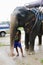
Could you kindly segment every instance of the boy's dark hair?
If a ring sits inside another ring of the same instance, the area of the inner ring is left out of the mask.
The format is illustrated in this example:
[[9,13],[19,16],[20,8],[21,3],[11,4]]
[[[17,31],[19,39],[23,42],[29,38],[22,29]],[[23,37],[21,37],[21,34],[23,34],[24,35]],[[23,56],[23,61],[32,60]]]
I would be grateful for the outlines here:
[[21,31],[19,30],[16,31],[20,34],[21,34]]

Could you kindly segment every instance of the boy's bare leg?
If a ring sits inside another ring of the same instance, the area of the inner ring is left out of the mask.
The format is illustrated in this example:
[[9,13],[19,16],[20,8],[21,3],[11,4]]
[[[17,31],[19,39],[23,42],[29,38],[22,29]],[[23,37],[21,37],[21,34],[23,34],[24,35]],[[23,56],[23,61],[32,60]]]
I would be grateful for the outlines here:
[[23,53],[23,49],[21,47],[20,49],[23,57],[24,57]]
[[19,56],[18,48],[16,46],[17,56]]

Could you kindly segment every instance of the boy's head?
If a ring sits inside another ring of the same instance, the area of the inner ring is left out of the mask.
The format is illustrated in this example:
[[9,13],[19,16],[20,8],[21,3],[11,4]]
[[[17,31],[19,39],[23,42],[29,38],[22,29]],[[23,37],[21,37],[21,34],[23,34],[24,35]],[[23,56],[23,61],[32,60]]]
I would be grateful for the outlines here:
[[18,29],[16,33],[17,35],[21,34],[21,31],[19,30]]

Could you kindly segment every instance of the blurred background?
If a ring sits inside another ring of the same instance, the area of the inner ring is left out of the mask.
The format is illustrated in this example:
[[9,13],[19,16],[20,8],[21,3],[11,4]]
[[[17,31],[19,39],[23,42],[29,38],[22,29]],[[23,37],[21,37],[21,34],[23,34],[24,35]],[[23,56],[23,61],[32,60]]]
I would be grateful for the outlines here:
[[5,21],[10,21],[10,16],[14,9],[18,6],[22,6],[32,4],[38,4],[38,2],[41,6],[43,2],[43,0],[0,0],[0,22],[4,21],[7,22]]
[[[21,56],[19,57],[14,56],[16,57],[9,57],[10,47],[10,16],[14,9],[19,6],[26,6],[31,8],[31,7],[35,8],[33,7],[37,8],[35,7],[39,8],[43,13],[43,0],[0,0],[0,65],[13,65],[11,64],[16,65],[43,65],[43,36],[42,39],[42,45],[40,46],[38,45],[39,43],[38,35],[35,40],[35,42],[34,49],[36,53],[33,55],[29,55],[29,53],[25,51],[25,44],[24,46],[25,40],[24,42],[25,38],[25,33],[23,29],[24,28],[19,28],[21,31],[21,35],[22,33],[21,37],[21,41],[23,49],[24,55],[26,57],[22,58]],[[14,48],[14,53],[16,53],[15,49]],[[20,50],[19,49],[19,51],[20,51]]]

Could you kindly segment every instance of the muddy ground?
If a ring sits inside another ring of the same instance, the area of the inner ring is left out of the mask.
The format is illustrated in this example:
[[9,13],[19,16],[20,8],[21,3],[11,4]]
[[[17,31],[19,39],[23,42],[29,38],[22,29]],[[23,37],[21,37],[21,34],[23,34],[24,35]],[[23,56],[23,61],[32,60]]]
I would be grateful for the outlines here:
[[[42,39],[42,45],[40,46],[38,45],[38,37],[36,37],[36,39],[35,39],[35,46],[34,46],[35,54],[32,55],[29,55],[29,51],[28,52],[27,51],[25,51],[25,45],[24,45],[24,36],[25,36],[23,31],[23,32],[21,37],[22,39],[21,39],[21,42],[22,42],[22,48],[23,48],[24,55],[25,57],[22,57],[21,52],[20,52],[20,49],[18,48],[19,49],[19,53],[20,55],[18,57],[16,56],[17,53],[16,53],[16,50],[14,49],[15,56],[14,57],[10,57],[8,54],[9,54],[9,51],[10,51],[10,46],[2,46],[0,47],[0,65],[43,65],[43,39]],[[10,45],[10,36],[9,35],[6,35],[6,37],[2,37],[0,38],[0,42],[1,44]],[[43,38],[43,37],[42,38]]]

